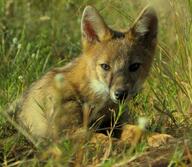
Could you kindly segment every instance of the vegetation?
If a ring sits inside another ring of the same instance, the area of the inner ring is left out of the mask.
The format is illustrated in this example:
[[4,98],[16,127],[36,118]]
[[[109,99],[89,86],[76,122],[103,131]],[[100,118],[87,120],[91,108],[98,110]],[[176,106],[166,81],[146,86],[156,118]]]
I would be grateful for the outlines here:
[[[52,67],[64,65],[72,59],[80,54],[81,50],[81,40],[80,27],[81,15],[84,7],[88,4],[94,5],[104,17],[107,23],[115,29],[124,29],[128,28],[142,9],[149,3],[155,7],[159,16],[159,42],[152,70],[143,90],[138,96],[129,102],[130,114],[130,122],[136,125],[139,119],[144,117],[148,120],[147,129],[148,133],[156,132],[167,133],[175,137],[178,141],[171,156],[167,165],[172,166],[183,166],[192,164],[191,143],[186,142],[192,138],[192,119],[192,27],[192,0],[140,0],[136,1],[132,0],[106,0],[100,1],[82,0],[78,1],[72,0],[43,0],[39,1],[35,0],[0,0],[0,109],[1,113],[9,106],[29,87],[31,83],[37,79]],[[70,161],[75,166],[100,166],[104,167],[117,166],[126,166],[129,162],[133,163],[139,155],[147,155],[151,157],[147,144],[146,139],[141,140],[133,149],[125,147],[121,148],[117,147],[109,142],[106,150],[102,150],[100,146],[93,148],[87,141],[79,141],[83,148],[64,138],[59,146],[59,151],[56,146],[54,150],[56,156],[51,156],[40,147],[36,147],[13,128],[6,118],[0,115],[0,163],[5,166],[68,166]],[[160,150],[161,155],[167,156],[164,152]],[[180,148],[179,145],[183,146],[182,141],[184,141],[184,148]],[[80,153],[76,156],[77,149]]]

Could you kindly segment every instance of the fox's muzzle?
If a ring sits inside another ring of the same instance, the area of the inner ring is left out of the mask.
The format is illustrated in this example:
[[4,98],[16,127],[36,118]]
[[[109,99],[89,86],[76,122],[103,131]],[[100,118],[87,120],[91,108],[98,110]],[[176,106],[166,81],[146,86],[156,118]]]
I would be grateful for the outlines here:
[[118,89],[114,92],[116,100],[121,102],[122,101],[126,99],[128,94],[128,91],[124,89]]

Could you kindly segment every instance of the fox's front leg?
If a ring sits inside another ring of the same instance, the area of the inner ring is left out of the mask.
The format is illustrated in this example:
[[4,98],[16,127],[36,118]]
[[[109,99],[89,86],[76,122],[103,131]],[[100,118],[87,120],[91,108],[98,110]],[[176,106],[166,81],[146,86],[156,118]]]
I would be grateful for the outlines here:
[[82,107],[80,103],[79,103],[75,100],[68,100],[70,101],[65,101],[64,103],[60,105],[58,109],[57,114],[54,119],[54,125],[57,132],[56,133],[58,138],[62,137],[60,136],[64,136],[67,138],[73,136],[76,132],[77,134],[78,129],[81,129],[83,125],[83,118]]
[[41,159],[46,159],[51,156],[51,157],[55,159],[59,159],[62,158],[62,152],[59,146],[59,143],[63,142],[63,139],[72,141],[74,150],[80,150],[82,145],[83,145],[87,136],[87,132],[85,128],[83,126],[83,116],[82,112],[83,108],[81,104],[78,101],[74,100],[64,100],[63,103],[57,103],[57,105],[55,108],[55,114],[51,115],[48,127],[49,135],[49,139],[51,139],[48,146],[46,151],[41,155],[40,156]]

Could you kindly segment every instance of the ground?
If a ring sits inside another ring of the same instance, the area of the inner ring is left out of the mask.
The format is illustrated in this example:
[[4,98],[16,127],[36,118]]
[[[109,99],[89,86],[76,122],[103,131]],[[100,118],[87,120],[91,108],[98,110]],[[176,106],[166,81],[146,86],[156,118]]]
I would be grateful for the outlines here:
[[[94,5],[99,11],[109,25],[115,29],[125,29],[131,25],[135,18],[148,2],[152,4],[157,11],[159,19],[159,40],[154,62],[151,72],[143,89],[139,95],[129,102],[130,114],[130,124],[140,125],[142,119],[147,121],[145,132],[141,139],[134,144],[125,144],[110,138],[100,139],[95,144],[89,134],[85,133],[84,137],[71,140],[65,138],[61,139],[60,145],[52,146],[45,151],[42,147],[36,145],[28,139],[7,119],[5,115],[1,114],[0,119],[0,163],[4,166],[98,166],[106,167],[121,166],[190,166],[192,162],[191,150],[192,146],[190,142],[192,137],[191,131],[192,101],[192,0],[148,0],[150,1],[140,0],[136,1],[132,0],[106,0],[100,1],[82,0],[78,1],[72,0],[52,0],[48,1],[44,0],[40,1],[32,0],[0,0],[0,56],[1,60],[0,67],[0,112],[4,111],[15,102],[29,86],[33,82],[51,68],[63,65],[80,54],[81,48],[80,22],[83,9],[87,4]],[[159,147],[150,147],[146,136],[155,132],[164,133],[174,136],[174,141],[166,143]]]

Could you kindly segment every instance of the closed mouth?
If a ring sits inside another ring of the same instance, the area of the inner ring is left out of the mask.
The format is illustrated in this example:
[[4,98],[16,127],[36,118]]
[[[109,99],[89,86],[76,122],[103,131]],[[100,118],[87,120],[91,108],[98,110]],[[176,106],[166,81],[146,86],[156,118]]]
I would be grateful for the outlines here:
[[127,97],[122,100],[118,100],[116,99],[112,96],[110,97],[112,101],[116,104],[128,102],[130,100],[136,97],[138,93],[139,92],[132,92],[128,94]]

